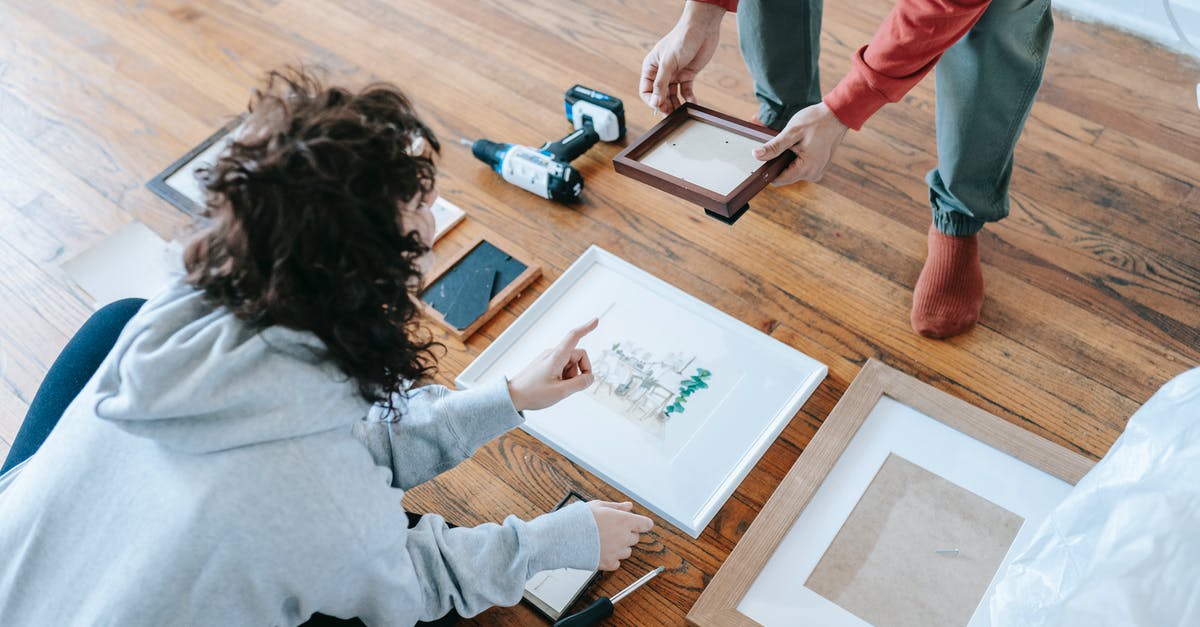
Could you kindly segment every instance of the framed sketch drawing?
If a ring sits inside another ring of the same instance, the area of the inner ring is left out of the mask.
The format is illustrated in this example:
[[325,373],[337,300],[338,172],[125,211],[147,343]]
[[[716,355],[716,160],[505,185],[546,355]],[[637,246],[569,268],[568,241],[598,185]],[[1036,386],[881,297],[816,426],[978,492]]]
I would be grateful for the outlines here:
[[197,170],[213,165],[228,146],[236,139],[245,116],[244,114],[232,120],[220,129],[166,168],[147,183],[147,187],[157,195],[183,211],[193,215],[201,215],[206,203],[204,192],[195,176]]
[[869,360],[689,613],[688,623],[702,627],[763,625],[878,626],[989,625],[986,602],[998,573],[1093,463],[1087,459],[875,361]]
[[599,316],[599,327],[579,343],[589,354],[596,379],[591,387],[546,410],[526,412],[525,430],[696,538],[718,510],[827,374],[826,366],[607,252],[592,246],[457,378],[463,389],[518,372],[541,351],[558,343],[568,330]]
[[752,155],[752,150],[775,136],[774,131],[689,102],[674,111],[615,157],[614,166],[617,172],[704,207],[709,215],[730,224],[737,220],[748,207],[749,200],[771,182],[796,157],[790,150],[764,164]]

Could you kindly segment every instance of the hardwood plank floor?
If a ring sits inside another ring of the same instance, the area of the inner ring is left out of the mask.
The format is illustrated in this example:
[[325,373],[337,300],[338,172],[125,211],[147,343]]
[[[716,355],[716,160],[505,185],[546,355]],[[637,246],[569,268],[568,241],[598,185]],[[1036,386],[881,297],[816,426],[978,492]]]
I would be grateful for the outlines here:
[[[393,81],[407,89],[444,142],[439,188],[471,218],[448,242],[485,230],[499,232],[536,255],[547,275],[465,344],[449,338],[438,380],[447,384],[589,245],[598,244],[830,366],[830,375],[696,541],[662,523],[621,571],[603,577],[593,592],[612,593],[652,566],[665,565],[668,571],[617,609],[612,625],[682,624],[683,616],[864,363],[872,356],[1075,451],[1097,458],[1109,448],[1132,412],[1169,378],[1200,362],[1200,120],[1194,98],[1200,63],[1107,28],[1059,18],[1046,79],[1016,154],[1011,217],[984,230],[981,245],[988,296],[978,329],[949,341],[929,341],[911,333],[907,317],[929,221],[924,173],[936,164],[932,77],[847,138],[824,182],[766,191],[733,229],[705,218],[694,208],[616,174],[609,163],[621,146],[600,145],[575,163],[586,178],[585,200],[573,209],[555,205],[506,184],[455,143],[461,135],[536,145],[565,134],[561,93],[578,82],[625,99],[631,138],[658,121],[635,96],[640,59],[677,18],[677,3],[516,1],[472,2],[333,0],[150,0],[109,4],[76,0],[9,0],[0,6],[0,456],[6,453],[37,386],[58,351],[90,312],[84,297],[66,278],[59,265],[132,219],[145,222],[165,237],[185,237],[190,220],[146,191],[144,182],[242,108],[259,76],[284,63],[319,64],[335,82]],[[505,434],[458,468],[409,493],[406,506],[468,524],[545,511],[568,489],[616,500],[621,494],[520,431]],[[827,89],[847,70],[851,55],[892,6],[888,0],[826,5],[820,69]],[[736,30],[731,18],[723,26],[721,47],[696,88],[704,104],[748,118],[754,110],[753,85],[738,54]],[[471,621],[483,625],[524,625],[536,619],[520,606],[489,611]]]

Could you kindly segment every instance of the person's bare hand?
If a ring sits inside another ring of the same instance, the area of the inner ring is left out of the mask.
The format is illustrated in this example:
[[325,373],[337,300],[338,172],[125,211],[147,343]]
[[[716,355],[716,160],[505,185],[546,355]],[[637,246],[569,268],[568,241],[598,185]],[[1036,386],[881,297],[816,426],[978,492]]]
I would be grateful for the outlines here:
[[519,411],[544,409],[590,386],[594,380],[590,360],[586,351],[577,347],[579,341],[598,326],[598,319],[594,319],[570,331],[557,347],[542,352],[529,366],[509,381],[510,395],[515,408]]
[[632,513],[632,502],[615,503],[602,501],[591,501],[587,503],[595,519],[599,531],[600,549],[599,569],[607,571],[612,571],[618,569],[621,561],[631,556],[633,546],[639,542],[641,534],[648,532],[653,528],[653,521],[648,517]]
[[837,148],[848,129],[822,102],[805,108],[795,114],[776,137],[754,150],[754,156],[761,161],[769,161],[790,148],[798,157],[771,183],[776,186],[786,185],[801,180],[816,182],[822,178]]
[[720,34],[720,24],[726,9],[712,4],[690,1],[685,4],[684,12],[676,26],[653,47],[643,61],[639,89],[642,100],[654,109],[666,114],[681,106],[682,102],[695,102],[694,81],[699,72],[710,61],[718,47]]

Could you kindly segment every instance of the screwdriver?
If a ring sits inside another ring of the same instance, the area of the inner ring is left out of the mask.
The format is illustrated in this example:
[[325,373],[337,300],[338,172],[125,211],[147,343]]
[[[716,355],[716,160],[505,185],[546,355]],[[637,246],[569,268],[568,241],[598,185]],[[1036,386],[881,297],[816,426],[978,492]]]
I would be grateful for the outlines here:
[[645,575],[615,595],[611,599],[607,597],[601,597],[582,611],[563,618],[554,623],[552,627],[588,627],[599,624],[602,619],[612,616],[614,604],[655,577],[664,570],[664,566],[660,566]]

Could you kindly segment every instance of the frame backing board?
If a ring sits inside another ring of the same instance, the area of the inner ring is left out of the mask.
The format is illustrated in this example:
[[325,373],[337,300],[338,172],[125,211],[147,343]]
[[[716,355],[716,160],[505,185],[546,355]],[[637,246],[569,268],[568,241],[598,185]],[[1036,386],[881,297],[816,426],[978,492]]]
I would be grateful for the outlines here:
[[[985,526],[959,526],[979,536],[1011,526],[1013,514],[1025,521],[1005,551],[1004,561],[989,577],[988,592],[998,573],[1035,531],[1041,520],[1093,465],[1091,461],[875,361],[869,360],[689,613],[688,623],[699,626],[800,625],[868,625],[872,623],[807,586],[820,562],[835,552],[836,537],[854,526],[852,514],[887,459],[894,454],[989,502],[969,507],[979,513],[992,509],[999,514]],[[953,547],[933,546],[945,542],[956,544],[954,537],[922,536],[931,581],[946,575],[941,568],[959,569],[971,566],[954,560],[983,558],[982,553],[996,550],[998,541],[977,537]],[[967,616],[973,626],[987,625],[986,594],[967,607],[940,608],[955,616]],[[938,548],[959,548],[963,552],[954,556],[933,554]],[[881,595],[875,595],[879,605],[889,602]],[[928,602],[929,596],[904,601]],[[923,624],[939,624],[926,615]],[[905,624],[899,620],[877,624]]]
[[[489,235],[477,237],[456,254],[442,262],[428,277],[427,285],[422,291],[419,304],[427,317],[444,328],[461,341],[464,341],[529,286],[541,273],[541,267],[531,262],[532,257],[511,244]],[[485,293],[478,294],[481,313],[465,326],[454,325],[438,307],[446,308],[445,302],[454,307],[456,301],[472,295],[461,292],[458,288],[468,291],[483,284],[467,285],[473,279],[463,271],[476,269],[489,271],[492,281],[486,282]],[[484,255],[490,257],[487,268],[464,268],[463,262]],[[448,284],[453,279],[457,287]]]
[[518,372],[540,352],[559,343],[569,330],[599,316],[599,327],[578,344],[589,353],[595,379],[591,387],[550,408],[527,412],[523,429],[696,538],[826,375],[826,366],[609,253],[592,246],[456,379],[460,388],[471,388]]
[[1020,529],[1024,518],[894,453],[889,454],[803,586],[875,626],[966,625]]
[[765,163],[757,161],[750,153],[751,149],[775,137],[775,131],[691,103],[678,108],[622,151],[614,159],[614,168],[620,173],[703,207],[717,218],[732,221],[756,194],[769,184],[796,157],[790,150]]

